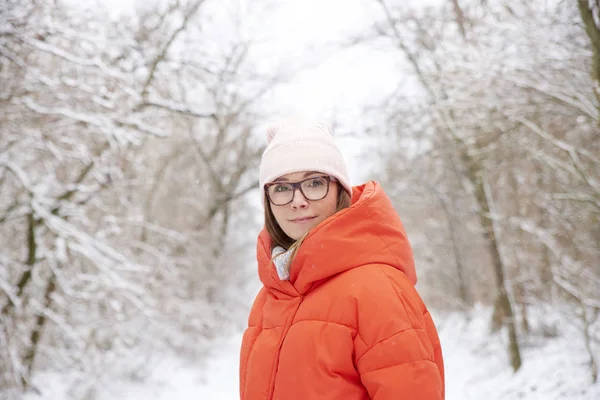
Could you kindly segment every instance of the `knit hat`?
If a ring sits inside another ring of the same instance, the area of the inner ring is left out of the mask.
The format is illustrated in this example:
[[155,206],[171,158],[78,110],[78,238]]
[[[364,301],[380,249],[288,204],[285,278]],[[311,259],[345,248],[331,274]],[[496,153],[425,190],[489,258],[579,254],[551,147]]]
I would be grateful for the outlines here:
[[347,192],[351,194],[352,190],[345,162],[341,153],[335,143],[330,127],[320,122],[314,122],[298,119],[287,119],[271,125],[267,129],[268,145],[263,154],[259,170],[259,183],[262,191],[265,185],[286,174],[304,171],[316,171],[335,177]]

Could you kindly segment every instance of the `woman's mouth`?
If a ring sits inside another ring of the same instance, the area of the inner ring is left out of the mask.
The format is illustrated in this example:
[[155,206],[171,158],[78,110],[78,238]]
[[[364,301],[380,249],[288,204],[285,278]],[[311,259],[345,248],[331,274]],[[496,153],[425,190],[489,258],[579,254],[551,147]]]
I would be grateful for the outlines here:
[[316,217],[317,216],[313,216],[309,217],[304,217],[292,219],[291,218],[290,222],[301,224],[309,222],[315,219]]

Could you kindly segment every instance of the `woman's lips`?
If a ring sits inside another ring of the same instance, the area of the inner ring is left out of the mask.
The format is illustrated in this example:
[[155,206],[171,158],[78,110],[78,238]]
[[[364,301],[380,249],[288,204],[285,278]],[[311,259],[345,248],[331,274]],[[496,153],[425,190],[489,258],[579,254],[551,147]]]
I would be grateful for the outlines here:
[[309,222],[316,218],[316,216],[311,216],[313,217],[306,217],[298,218],[290,220],[290,222],[296,223],[300,224]]

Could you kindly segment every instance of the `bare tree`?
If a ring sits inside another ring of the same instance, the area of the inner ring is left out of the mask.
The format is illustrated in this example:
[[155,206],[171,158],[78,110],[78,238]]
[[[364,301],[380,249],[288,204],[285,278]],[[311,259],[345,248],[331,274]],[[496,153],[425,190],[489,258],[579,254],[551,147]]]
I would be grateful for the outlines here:
[[260,115],[260,99],[279,81],[278,77],[255,74],[250,55],[251,42],[237,34],[233,20],[230,40],[217,48],[206,45],[215,39],[199,28],[212,4],[202,0],[155,5],[142,11],[136,22],[126,19],[113,21],[98,10],[91,12],[54,2],[8,2],[1,14],[0,73],[3,83],[0,93],[0,248],[0,391],[8,395],[36,387],[36,372],[49,368],[81,371],[72,397],[88,398],[107,375],[106,365],[120,358],[122,372],[144,375],[150,359],[163,350],[176,349],[190,355],[204,350],[202,338],[208,339],[233,321],[229,288],[240,283],[229,276],[237,272],[245,246],[232,240],[231,227],[246,217],[243,197],[257,186],[253,174],[261,149],[251,130]]
[[593,80],[595,83],[595,94],[598,101],[600,104],[600,20],[600,3],[596,0],[578,0],[578,7],[585,30],[590,39],[593,56],[592,57],[591,75]]
[[[389,185],[405,176],[395,200],[403,210],[407,205],[403,197],[415,194],[415,185],[432,187],[451,201],[456,228],[440,223],[443,217],[435,208],[448,209],[438,202],[421,202],[421,209],[409,208],[416,216],[414,229],[435,229],[450,243],[459,231],[463,241],[449,247],[459,254],[468,276],[481,276],[468,281],[472,299],[482,301],[495,294],[493,327],[506,327],[509,338],[508,354],[514,370],[520,368],[519,334],[536,334],[527,317],[528,307],[548,302],[567,309],[579,321],[586,348],[594,348],[590,333],[596,316],[592,292],[597,290],[597,251],[593,249],[597,234],[592,222],[598,219],[596,185],[600,170],[594,153],[599,147],[597,131],[598,105],[587,70],[588,52],[574,4],[561,3],[551,7],[538,7],[532,3],[507,2],[497,5],[466,1],[423,8],[394,7],[377,0],[382,12],[382,20],[367,37],[388,39],[404,56],[411,68],[408,73],[418,81],[421,91],[408,96],[401,88],[384,106],[388,120],[379,128],[396,138],[397,147],[388,147]],[[464,282],[458,273],[448,281],[447,257],[439,256],[425,261],[439,265],[426,281]],[[447,254],[443,246],[414,252]],[[593,353],[588,350],[593,378],[597,375]],[[491,265],[491,275],[482,274],[481,265]],[[453,15],[469,24],[457,24],[446,16]],[[572,290],[569,296],[561,286],[565,281]],[[527,232],[516,221],[527,220]],[[522,21],[536,21],[534,30]],[[560,38],[543,32],[557,32],[560,26]],[[460,6],[461,17],[457,17],[456,6]],[[544,243],[552,238],[553,248]],[[582,273],[587,277],[585,282],[580,279]],[[576,260],[571,268],[568,260]]]

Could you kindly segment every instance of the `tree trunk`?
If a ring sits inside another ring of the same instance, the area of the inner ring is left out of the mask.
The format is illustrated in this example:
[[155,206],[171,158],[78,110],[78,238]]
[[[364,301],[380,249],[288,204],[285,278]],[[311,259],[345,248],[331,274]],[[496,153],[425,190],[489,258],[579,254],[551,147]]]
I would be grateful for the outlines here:
[[[17,284],[17,291],[16,296],[20,297],[25,287],[29,282],[32,276],[32,271],[35,264],[37,248],[35,233],[36,222],[33,210],[27,215],[27,235],[26,239],[27,245],[27,252],[25,264],[27,268],[22,274]],[[2,307],[2,315],[7,315],[9,312],[15,305],[9,297],[9,302]]]
[[[30,281],[32,276],[32,271],[36,262],[36,256],[37,246],[35,236],[35,228],[43,222],[40,218],[36,219],[34,211],[32,209],[27,218],[27,240],[28,252],[25,263],[28,267],[21,276],[17,284],[17,292],[16,296],[20,297],[24,289]],[[51,211],[52,215],[57,215],[60,210],[61,202],[72,198],[78,191],[70,188],[57,197],[57,205]],[[81,170],[74,184],[80,184],[88,175],[91,171],[94,165],[94,161],[91,161]],[[1,314],[6,316],[11,308],[15,306],[10,299],[8,303],[2,307]],[[100,155],[109,147],[109,142],[106,142],[102,148],[96,153],[96,157]]]
[[462,9],[458,1],[459,0],[451,0],[452,2],[455,15],[456,22],[459,28],[461,35],[465,40],[466,38],[465,17]]
[[469,293],[464,271],[465,271],[464,263],[463,263],[459,248],[453,221],[448,221],[449,228],[453,250],[455,257],[455,261],[459,286],[459,297],[463,306],[467,307],[471,304],[470,299]]
[[476,162],[467,154],[463,153],[463,158],[471,181],[474,185],[475,197],[479,208],[478,213],[488,251],[492,259],[492,263],[496,279],[497,295],[496,301],[494,307],[494,312],[493,325],[500,326],[507,326],[509,338],[508,350],[512,367],[515,372],[520,368],[522,364],[516,328],[515,318],[508,294],[503,265],[491,216],[490,202],[484,186],[484,181],[481,175],[481,171]]
[[[519,255],[520,253],[519,244],[511,244],[515,267],[519,272],[520,277],[514,285],[513,293],[515,305],[520,308],[520,321],[521,331],[527,336],[530,331],[530,326],[528,316],[528,302],[527,295],[529,291],[527,286],[531,279],[536,274],[535,267],[531,262],[527,261],[523,262]],[[523,199],[523,195],[519,191],[520,184],[514,171],[508,175],[512,193],[514,210],[512,211],[514,215],[521,215],[519,199]],[[522,247],[525,252],[527,245],[522,230],[518,230],[512,233]],[[529,204],[526,204],[525,213],[529,214]]]
[[[520,307],[520,324],[522,332],[526,335],[528,335],[530,331],[530,326],[528,316],[528,305],[526,297],[527,291],[526,287],[524,282],[520,282],[514,285],[515,296],[515,300],[516,306]],[[518,262],[517,267],[522,266]]]
[[44,312],[50,308],[52,301],[51,297],[56,288],[56,278],[53,274],[50,279],[44,294],[43,306],[42,310],[38,313],[34,327],[31,332],[30,337],[30,345],[24,357],[23,363],[26,369],[25,374],[21,376],[23,387],[27,388],[30,383],[34,364],[42,332],[47,320],[46,313]]
[[[590,39],[592,50],[592,57],[591,76],[594,82],[594,93],[600,104],[600,29],[600,28],[595,21],[595,17],[600,19],[600,16],[593,14],[598,14],[599,10],[592,7],[588,0],[578,0],[579,11],[586,31]],[[600,105],[599,106],[598,111],[600,116]]]
[[[554,275],[552,269],[552,264],[551,255],[547,246],[546,246],[541,243],[538,245],[539,257],[539,267],[538,276],[541,287],[537,289],[541,298],[548,302],[554,301],[552,292],[554,289]],[[536,206],[533,213],[537,223],[543,231],[545,231],[551,228],[550,219],[544,207]],[[549,181],[549,176],[540,165],[536,163],[535,169],[535,173],[537,177],[535,186],[537,190],[542,190],[550,185]]]
[[458,292],[462,306],[466,306],[470,305],[470,298],[468,290],[468,287],[465,276],[465,269],[459,247],[457,234],[456,232],[455,219],[447,203],[439,195],[438,198],[446,216],[447,225],[454,256],[458,282]]
[[593,337],[590,333],[593,328],[587,315],[587,310],[585,309],[585,305],[582,300],[580,303],[582,309],[583,329],[585,347],[589,357],[589,364],[592,382],[595,384],[598,382],[598,362],[595,353],[593,349]]

